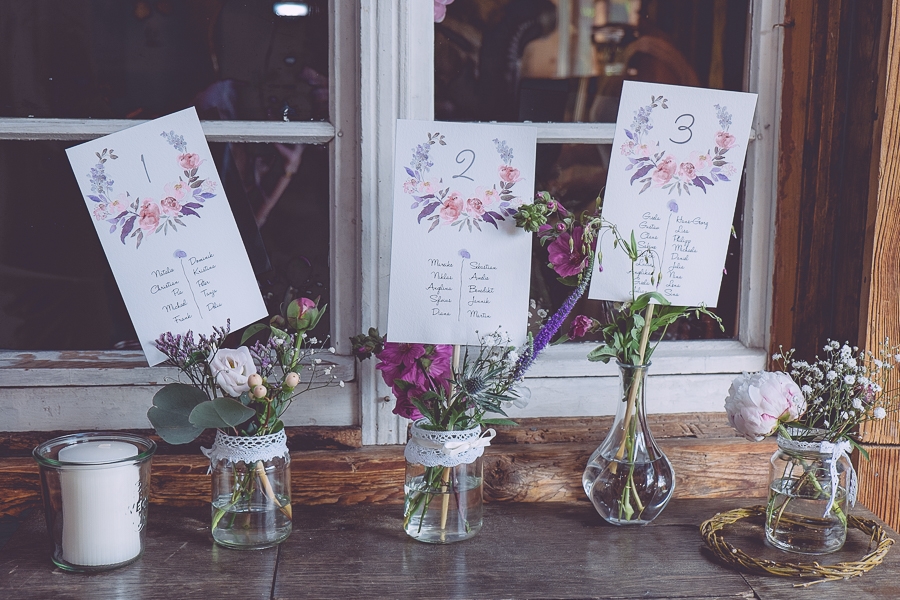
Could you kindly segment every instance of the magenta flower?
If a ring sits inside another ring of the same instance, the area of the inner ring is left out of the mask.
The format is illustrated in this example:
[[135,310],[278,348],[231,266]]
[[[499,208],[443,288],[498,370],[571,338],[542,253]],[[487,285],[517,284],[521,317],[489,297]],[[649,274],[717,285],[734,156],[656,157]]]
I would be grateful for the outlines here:
[[589,330],[593,323],[592,319],[584,315],[579,315],[575,317],[570,326],[569,333],[569,338],[574,339],[583,337]]
[[563,278],[580,274],[584,268],[588,257],[583,253],[582,242],[583,229],[576,225],[571,236],[568,232],[564,232],[548,246],[548,251],[550,266]]

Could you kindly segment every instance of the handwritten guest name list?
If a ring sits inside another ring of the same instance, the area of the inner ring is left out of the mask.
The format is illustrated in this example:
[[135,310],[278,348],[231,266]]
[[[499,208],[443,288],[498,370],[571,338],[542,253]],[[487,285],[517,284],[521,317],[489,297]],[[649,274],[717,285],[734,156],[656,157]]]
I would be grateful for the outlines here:
[[389,341],[402,342],[456,344],[478,344],[480,336],[500,331],[517,344],[524,341],[527,319],[531,240],[528,234],[515,227],[514,216],[519,205],[530,201],[533,195],[535,136],[532,129],[523,127],[429,122],[399,121],[397,129],[389,311],[387,333]]
[[189,109],[68,149],[67,154],[149,364],[156,365],[165,359],[153,343],[162,333],[211,333],[213,326],[224,326],[229,319],[233,330],[267,316],[255,278],[194,109]]
[[674,304],[683,306],[716,305],[757,95],[626,81],[622,94],[604,200],[603,217],[616,226],[620,235],[629,243],[632,235],[644,258],[633,266],[621,247],[614,247],[614,237],[608,230],[597,243],[602,261],[597,261],[588,297],[622,302],[648,291],[658,291]]

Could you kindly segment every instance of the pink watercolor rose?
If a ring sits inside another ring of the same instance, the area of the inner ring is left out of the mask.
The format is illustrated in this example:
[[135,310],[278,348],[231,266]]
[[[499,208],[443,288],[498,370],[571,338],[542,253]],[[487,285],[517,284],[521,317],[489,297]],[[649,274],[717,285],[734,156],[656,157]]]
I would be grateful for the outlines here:
[[96,220],[104,220],[110,217],[107,207],[107,203],[101,203],[94,208],[93,214]]
[[417,188],[417,181],[414,179],[410,179],[405,181],[403,185],[403,190],[405,194],[412,195],[416,194]]
[[449,195],[444,202],[440,212],[441,220],[450,223],[456,220],[461,214],[463,207],[463,201],[455,191]]
[[466,209],[468,213],[479,216],[483,215],[485,211],[483,201],[477,198],[469,198],[466,202]]
[[672,179],[677,167],[675,160],[671,156],[667,156],[657,164],[657,168],[653,171],[652,178],[653,182],[657,185],[663,185],[667,183]]
[[734,135],[724,131],[721,131],[716,134],[716,146],[721,149],[728,149],[734,146],[736,141]]
[[420,196],[434,195],[435,191],[433,183],[429,181],[422,181],[418,182],[417,189],[417,195]]
[[501,180],[507,183],[513,183],[517,182],[521,180],[520,171],[512,166],[504,165],[499,168],[499,172]]
[[186,170],[190,170],[199,167],[204,161],[200,159],[199,155],[192,153],[186,153],[178,156],[178,162],[181,167]]
[[159,223],[160,217],[160,207],[150,199],[145,199],[142,204],[139,213],[138,225],[143,231],[151,233],[155,230]]
[[693,152],[690,157],[690,161],[695,167],[697,172],[703,172],[711,166],[711,158],[709,154]]
[[160,201],[160,206],[162,213],[168,216],[175,216],[180,213],[182,206],[176,198],[169,196]]
[[128,210],[129,199],[126,193],[120,194],[108,204],[108,211],[111,216],[116,217]]
[[621,154],[625,156],[629,156],[633,154],[635,149],[635,143],[631,140],[627,140],[621,147]]
[[177,182],[173,182],[167,183],[164,187],[164,192],[166,196],[175,198],[177,200],[181,200],[187,192],[189,188],[187,183],[183,181],[179,181]]
[[486,210],[498,203],[500,194],[496,188],[479,186],[476,190],[475,196],[479,199]]
[[683,162],[679,167],[679,174],[683,177],[690,181],[692,181],[696,176],[696,171],[695,167],[692,163],[688,162]]

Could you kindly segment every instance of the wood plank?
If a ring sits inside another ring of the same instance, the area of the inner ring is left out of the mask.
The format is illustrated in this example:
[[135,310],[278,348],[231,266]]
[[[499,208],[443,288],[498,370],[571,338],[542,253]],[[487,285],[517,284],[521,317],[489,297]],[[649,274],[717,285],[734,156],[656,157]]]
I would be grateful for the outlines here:
[[[378,503],[401,503],[405,464],[402,446],[382,446],[351,450],[318,450],[292,453],[292,500],[296,505]],[[499,444],[488,449],[485,456],[485,497],[488,502],[587,502],[581,483],[581,475],[591,453],[599,445],[598,441],[577,443]],[[704,439],[671,438],[659,440],[659,444],[670,459],[676,473],[675,498],[742,497],[764,494],[766,489],[768,458],[775,449],[772,442],[753,443],[739,438]],[[187,455],[162,455],[154,457],[151,480],[151,502],[155,505],[201,505],[209,502],[208,462],[200,453]],[[31,458],[15,457],[0,460],[0,502],[22,507],[39,499],[38,467]]]
[[900,446],[867,446],[870,458],[869,462],[860,457],[857,466],[859,481],[859,501],[868,507],[893,528],[900,528],[900,487],[898,483],[896,473],[900,472]]
[[[875,352],[886,336],[896,343],[900,343],[900,276],[896,258],[900,252],[900,220],[896,219],[900,211],[900,0],[884,3],[891,6],[892,14],[887,15],[883,40],[886,47],[879,80],[884,82],[883,95],[879,108],[882,119],[874,140],[873,179],[877,178],[877,186],[871,195],[867,236],[868,243],[865,267],[867,274],[864,296],[867,301],[862,308],[864,314],[861,323],[865,347]],[[866,439],[875,444],[900,444],[900,423],[895,417],[878,422],[871,422],[864,427]],[[895,388],[900,382],[900,370],[895,370],[892,377]]]

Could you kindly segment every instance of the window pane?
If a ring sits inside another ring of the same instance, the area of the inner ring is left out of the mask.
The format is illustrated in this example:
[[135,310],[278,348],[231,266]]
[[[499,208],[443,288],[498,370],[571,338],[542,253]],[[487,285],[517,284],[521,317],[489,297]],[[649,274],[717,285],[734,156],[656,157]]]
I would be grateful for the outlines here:
[[[747,40],[748,0],[553,0],[456,0],[448,6],[445,20],[435,25],[435,119],[456,121],[615,122],[623,80],[634,80],[742,91]],[[575,212],[590,208],[605,185],[610,145],[538,144],[536,190],[547,190]],[[667,339],[735,338],[741,240],[732,238],[716,312],[726,325],[724,334],[709,318],[681,321],[669,328]],[[541,316],[556,309],[572,290],[556,281],[557,274],[547,267],[547,252],[535,244],[532,274],[532,327],[536,327]],[[587,314],[606,322],[611,308],[608,303],[582,300],[572,314]],[[735,231],[740,232],[743,197],[739,198],[735,218]],[[560,30],[568,32],[561,41]]]
[[[72,143],[0,141],[0,306],[0,350],[132,349],[138,347],[131,323],[63,149]],[[269,144],[211,144],[211,149],[226,193],[271,315],[277,313],[282,302],[295,296],[321,297],[322,304],[330,302],[328,256],[329,240],[328,151],[326,146]],[[322,319],[315,333],[321,340],[328,332],[328,319]]]
[[271,0],[2,0],[0,8],[0,117],[115,118],[151,119],[195,104],[202,119],[275,120],[304,120],[327,119],[328,33],[326,0],[309,0],[293,3],[309,14],[301,17],[276,17]]

